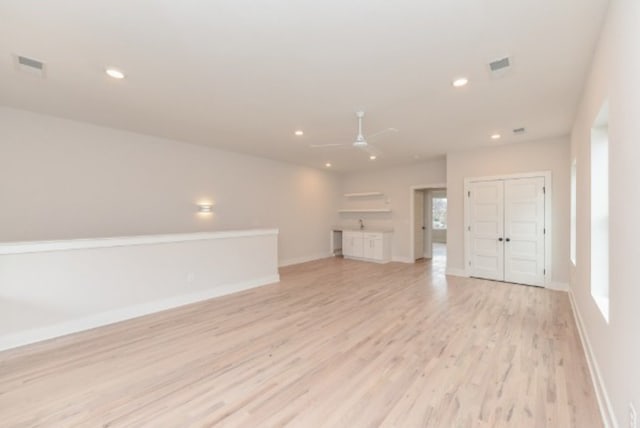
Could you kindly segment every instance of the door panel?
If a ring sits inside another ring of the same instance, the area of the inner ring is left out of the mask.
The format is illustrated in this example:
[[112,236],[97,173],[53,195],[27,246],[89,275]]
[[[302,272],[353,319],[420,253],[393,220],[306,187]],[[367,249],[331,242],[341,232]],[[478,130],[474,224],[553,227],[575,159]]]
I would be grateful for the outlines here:
[[504,243],[498,239],[503,237],[504,215],[503,205],[504,201],[504,181],[496,180],[497,181],[475,182],[470,185],[470,194],[468,198],[470,206],[470,249],[471,275],[477,277],[498,280],[504,280]]
[[369,237],[364,239],[364,257],[367,258],[377,260],[383,260],[383,243],[382,238],[378,237]]
[[505,281],[533,285],[544,285],[545,242],[544,238],[545,218],[544,212],[545,208],[544,191],[545,181],[543,177],[505,180],[505,252]]

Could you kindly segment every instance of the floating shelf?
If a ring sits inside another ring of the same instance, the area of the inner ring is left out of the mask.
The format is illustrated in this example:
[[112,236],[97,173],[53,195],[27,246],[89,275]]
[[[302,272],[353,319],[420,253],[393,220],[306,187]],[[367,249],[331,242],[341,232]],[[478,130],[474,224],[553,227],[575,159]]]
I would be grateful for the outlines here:
[[383,196],[383,192],[361,192],[359,193],[350,193],[344,194],[344,197],[350,198],[363,197],[382,196]]
[[342,213],[388,213],[392,211],[390,208],[379,208],[377,209],[341,209],[337,212]]

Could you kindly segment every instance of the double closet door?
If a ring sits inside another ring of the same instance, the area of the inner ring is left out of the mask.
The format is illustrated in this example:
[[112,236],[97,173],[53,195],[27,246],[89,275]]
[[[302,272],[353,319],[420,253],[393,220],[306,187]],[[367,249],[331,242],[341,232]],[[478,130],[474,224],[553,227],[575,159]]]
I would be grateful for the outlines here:
[[469,184],[467,193],[468,215],[468,224],[467,229],[469,250],[468,254],[470,274],[474,277],[531,285],[543,286],[545,281],[545,177],[540,177],[482,181],[474,181]]

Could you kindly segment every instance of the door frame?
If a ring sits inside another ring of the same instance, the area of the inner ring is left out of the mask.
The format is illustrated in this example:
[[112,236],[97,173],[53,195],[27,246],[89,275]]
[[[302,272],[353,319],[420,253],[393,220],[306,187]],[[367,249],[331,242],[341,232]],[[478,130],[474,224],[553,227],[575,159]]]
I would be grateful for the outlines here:
[[413,263],[417,262],[413,259],[415,248],[415,238],[414,233],[415,221],[415,203],[414,192],[417,190],[427,190],[446,189],[447,187],[446,183],[437,183],[433,184],[411,185],[409,191],[409,199],[410,203],[409,210],[409,232],[409,241],[410,245],[409,250],[409,258],[406,262]]
[[466,276],[470,276],[470,262],[471,258],[470,253],[470,209],[467,196],[470,189],[470,185],[474,182],[528,178],[543,177],[545,180],[545,226],[546,231],[544,239],[545,253],[544,267],[545,271],[544,286],[547,287],[552,283],[552,238],[553,234],[552,223],[552,172],[548,171],[542,171],[491,176],[473,177],[464,178],[464,268]]

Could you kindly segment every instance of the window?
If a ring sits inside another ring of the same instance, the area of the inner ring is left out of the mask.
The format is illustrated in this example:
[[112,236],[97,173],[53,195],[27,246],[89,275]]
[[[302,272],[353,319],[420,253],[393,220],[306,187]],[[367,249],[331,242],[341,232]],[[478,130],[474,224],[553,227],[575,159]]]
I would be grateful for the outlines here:
[[609,145],[608,122],[608,109],[605,103],[591,131],[591,293],[594,300],[601,311],[606,321],[609,322]]
[[433,203],[433,223],[432,228],[435,230],[447,230],[447,199],[442,197],[435,197],[432,199]]
[[577,164],[575,159],[574,159],[571,166],[571,205],[570,210],[571,214],[570,237],[570,259],[574,266],[576,266],[576,249],[577,215]]

